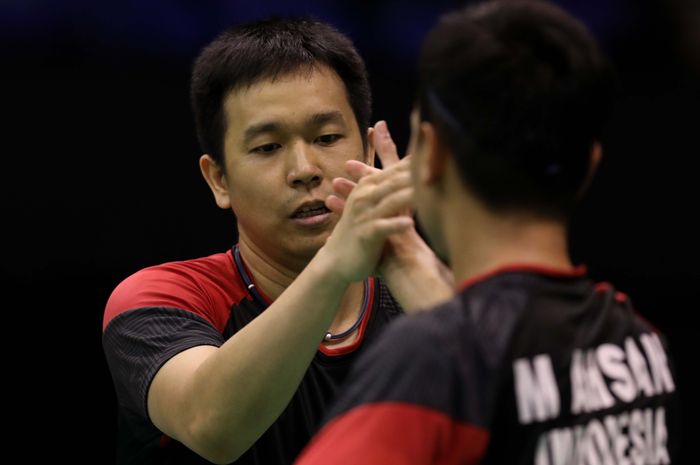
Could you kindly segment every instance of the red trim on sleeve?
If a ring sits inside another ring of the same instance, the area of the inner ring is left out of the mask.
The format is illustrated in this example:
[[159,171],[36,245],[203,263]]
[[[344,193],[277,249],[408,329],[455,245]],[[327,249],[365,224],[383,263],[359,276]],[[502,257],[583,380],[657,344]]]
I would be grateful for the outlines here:
[[338,348],[333,348],[321,343],[318,350],[328,356],[337,356],[347,354],[357,349],[361,344],[363,340],[365,331],[371,316],[373,310],[375,287],[375,282],[373,276],[368,279],[369,288],[368,292],[369,296],[367,304],[368,306],[367,310],[363,316],[363,319],[358,330],[355,341],[350,345]]
[[480,273],[465,280],[457,287],[458,291],[462,291],[467,288],[500,274],[512,272],[527,272],[562,278],[577,278],[585,276],[588,268],[584,265],[579,265],[570,269],[559,269],[537,265],[525,264],[511,264],[502,266],[492,270]]
[[242,281],[236,277],[231,251],[197,259],[167,263],[143,269],[127,278],[115,288],[106,305],[103,322],[103,331],[112,319],[125,311],[151,307],[171,307],[193,312],[206,320],[222,333],[229,318],[231,305],[246,297],[246,292],[242,285]]
[[400,402],[383,402],[364,405],[351,410],[325,426],[299,457],[294,465],[389,465],[417,465],[421,464],[450,465],[467,465],[477,463],[484,455],[489,439],[489,432],[483,428],[454,420],[444,413],[422,406]]

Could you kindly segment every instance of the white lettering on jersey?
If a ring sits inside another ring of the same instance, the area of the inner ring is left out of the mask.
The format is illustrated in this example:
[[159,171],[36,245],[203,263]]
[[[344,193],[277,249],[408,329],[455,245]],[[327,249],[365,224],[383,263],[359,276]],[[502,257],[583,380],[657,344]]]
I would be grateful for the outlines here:
[[631,373],[625,361],[625,353],[619,346],[612,344],[603,344],[597,348],[597,360],[604,375],[613,381],[610,385],[610,389],[617,398],[625,402],[631,402],[636,396],[637,392],[637,388]]
[[611,407],[615,402],[607,387],[597,363],[596,354],[596,350],[591,350],[584,352],[576,349],[573,354],[570,374],[572,394],[572,402],[571,409],[572,413],[576,414],[584,412],[590,412]]
[[664,407],[654,409],[648,408],[643,410],[637,409],[616,415],[608,415],[601,420],[596,418],[592,419],[585,424],[550,430],[540,436],[535,454],[535,464],[540,465],[664,465],[671,464],[667,448],[667,433]]
[[560,400],[558,387],[555,379],[551,361],[549,355],[543,354],[534,357],[531,361],[525,358],[515,360],[513,366],[515,382],[515,391],[520,424],[528,424],[534,421],[544,421],[559,415],[560,407]]
[[662,344],[657,334],[651,333],[649,334],[643,334],[640,339],[648,360],[656,393],[668,392],[669,393],[675,391],[675,385],[668,365],[668,361]]
[[649,397],[655,394],[654,388],[651,379],[646,362],[638,347],[632,338],[628,337],[625,341],[625,346],[628,362],[632,373],[634,377],[639,391],[643,391],[644,395],[649,396]]

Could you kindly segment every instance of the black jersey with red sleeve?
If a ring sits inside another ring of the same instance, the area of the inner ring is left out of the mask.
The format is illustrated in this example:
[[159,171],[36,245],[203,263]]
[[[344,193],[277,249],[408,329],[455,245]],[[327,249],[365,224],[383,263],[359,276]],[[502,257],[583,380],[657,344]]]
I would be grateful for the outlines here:
[[333,465],[506,464],[565,465],[582,464],[662,464],[673,463],[679,439],[674,371],[663,336],[634,312],[628,298],[607,284],[594,284],[586,278],[583,266],[570,273],[515,265],[470,280],[453,299],[434,309],[406,317],[391,325],[378,342],[358,360],[320,432],[300,456],[296,465]]
[[[162,365],[175,355],[187,349],[202,345],[220,346],[263,311],[266,306],[251,296],[234,262],[232,251],[198,259],[168,263],[144,269],[124,280],[113,292],[106,306],[103,327],[103,346],[116,391],[118,404],[118,431],[117,464],[190,464],[209,463],[178,442],[162,434],[148,418],[147,395],[151,381]],[[293,398],[281,415],[253,446],[237,460],[235,464],[290,464],[316,431],[355,359],[393,317],[403,313],[380,279],[370,279],[365,283],[368,288],[366,306],[356,342],[350,346],[334,349],[321,345]]]

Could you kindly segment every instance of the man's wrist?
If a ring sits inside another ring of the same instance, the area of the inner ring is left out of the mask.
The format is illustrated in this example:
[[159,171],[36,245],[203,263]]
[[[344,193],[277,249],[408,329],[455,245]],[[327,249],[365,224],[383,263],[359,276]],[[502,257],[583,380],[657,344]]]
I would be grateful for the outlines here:
[[319,281],[326,285],[343,288],[350,284],[351,279],[344,275],[342,266],[338,266],[338,260],[332,253],[326,243],[316,254],[307,267],[316,276]]
[[394,270],[402,270],[413,267],[425,265],[426,261],[430,261],[434,254],[430,249],[415,231],[410,231],[389,239],[389,245],[391,248],[391,254],[379,264],[379,270],[382,275],[390,273]]

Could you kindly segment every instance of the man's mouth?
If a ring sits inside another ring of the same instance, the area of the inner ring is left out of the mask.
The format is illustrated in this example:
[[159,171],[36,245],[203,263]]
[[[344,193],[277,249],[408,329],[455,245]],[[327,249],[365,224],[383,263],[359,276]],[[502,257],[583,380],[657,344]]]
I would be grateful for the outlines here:
[[313,202],[309,202],[304,204],[295,210],[291,217],[293,219],[300,219],[307,218],[315,216],[323,215],[331,211],[325,206],[324,202],[320,201],[315,201]]

